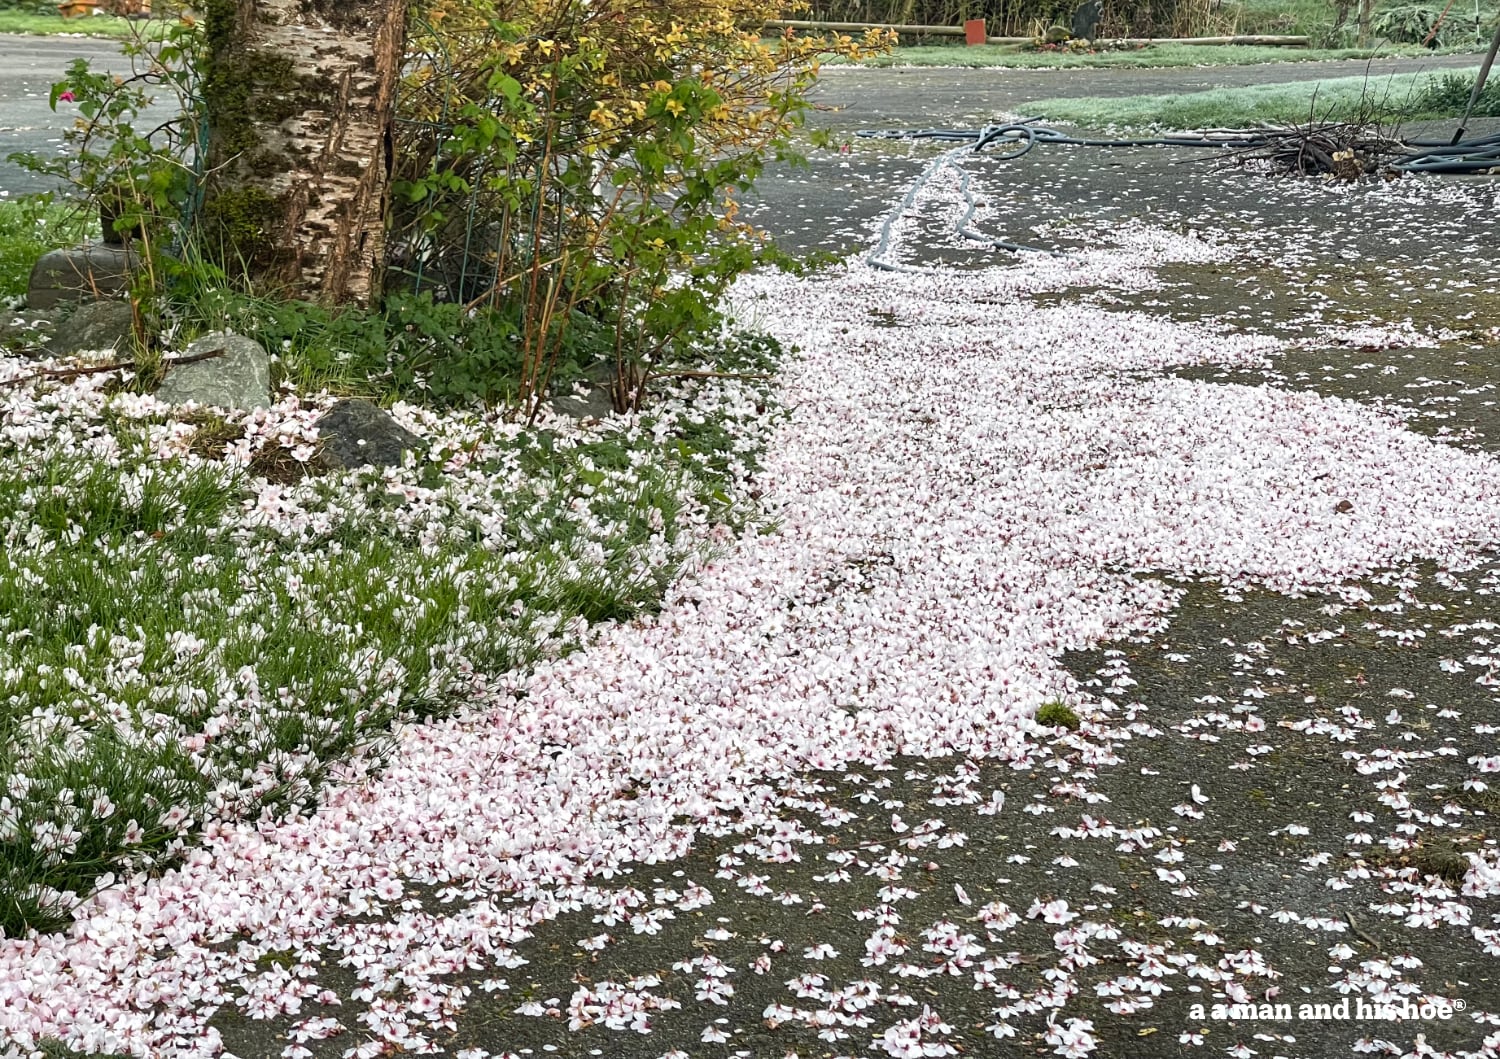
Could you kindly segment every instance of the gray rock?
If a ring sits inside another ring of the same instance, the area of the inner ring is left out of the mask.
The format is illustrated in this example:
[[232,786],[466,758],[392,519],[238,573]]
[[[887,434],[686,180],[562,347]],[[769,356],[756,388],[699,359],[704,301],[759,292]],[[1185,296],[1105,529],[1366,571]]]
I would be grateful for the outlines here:
[[173,404],[195,403],[205,405],[245,410],[268,407],[270,403],[269,355],[258,343],[246,337],[227,332],[214,332],[194,341],[181,355],[184,359],[217,352],[217,356],[192,363],[170,368],[156,394],[160,400]]
[[551,401],[553,409],[576,420],[601,419],[613,414],[613,400],[607,388],[591,387],[583,394],[572,393],[554,397]]
[[138,262],[138,256],[126,247],[90,244],[84,246],[50,251],[38,259],[31,273],[27,297],[27,305],[34,310],[47,310],[61,304],[111,297],[128,290],[132,272]]
[[103,301],[80,303],[72,312],[59,316],[51,339],[46,342],[46,351],[53,356],[65,356],[88,351],[112,351],[117,354],[124,354],[130,349],[133,337],[133,313],[130,303],[118,299]]
[[426,451],[426,442],[403,428],[387,413],[377,405],[367,400],[349,399],[335,403],[316,423],[323,444],[322,457],[327,465],[350,469],[371,465],[380,467],[400,465],[405,451]]
[[575,389],[567,393],[553,395],[550,402],[556,411],[578,420],[607,418],[614,412],[612,389],[615,376],[614,363],[598,363],[586,368],[583,373],[582,385],[586,387],[581,393]]
[[27,309],[0,310],[0,351],[36,354],[44,353],[46,344],[55,326],[52,313]]

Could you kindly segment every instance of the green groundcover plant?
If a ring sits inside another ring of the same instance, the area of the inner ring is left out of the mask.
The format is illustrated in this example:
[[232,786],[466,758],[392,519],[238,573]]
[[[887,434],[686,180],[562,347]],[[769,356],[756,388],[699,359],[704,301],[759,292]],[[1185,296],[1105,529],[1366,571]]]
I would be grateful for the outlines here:
[[[479,686],[578,644],[589,625],[648,611],[683,564],[754,516],[745,491],[767,417],[764,381],[685,379],[653,413],[590,426],[558,421],[528,431],[498,415],[444,413],[398,404],[394,413],[426,443],[399,468],[310,476],[319,448],[314,419],[330,398],[284,395],[270,411],[221,414],[170,407],[88,375],[57,384],[30,379],[31,361],[0,359],[0,576],[0,928],[7,934],[60,925],[79,898],[125,871],[168,865],[203,823],[304,806],[327,769],[356,747],[375,748],[392,723],[443,714]],[[777,347],[765,340],[729,340],[721,362],[737,375],[767,378]]]
[[[75,62],[51,99],[77,117],[62,155],[25,160],[72,191],[0,208],[5,292],[18,295],[35,252],[101,230],[131,243],[144,263],[129,294],[145,324],[120,368],[0,356],[0,932],[60,927],[81,898],[125,873],[170,865],[205,825],[305,806],[326,774],[355,749],[376,757],[391,726],[445,713],[474,691],[578,645],[591,625],[648,612],[681,569],[756,519],[747,484],[767,425],[778,346],[737,330],[718,301],[736,275],[776,256],[736,217],[735,199],[768,161],[787,153],[823,44],[762,45],[751,5],[682,5],[682,13],[555,0],[506,6],[468,1],[416,9],[403,120],[440,122],[442,136],[403,139],[393,244],[403,254],[384,302],[364,312],[289,300],[246,283],[199,223],[202,25],[188,17],[157,27],[126,45],[135,72],[115,78]],[[255,336],[273,352],[274,405],[254,413],[169,407],[150,395],[167,356],[212,328]],[[323,474],[316,420],[338,396],[373,397],[423,442],[400,467]],[[550,402],[587,374],[624,415],[576,424],[554,414]],[[176,100],[173,121],[158,125],[163,100]]]

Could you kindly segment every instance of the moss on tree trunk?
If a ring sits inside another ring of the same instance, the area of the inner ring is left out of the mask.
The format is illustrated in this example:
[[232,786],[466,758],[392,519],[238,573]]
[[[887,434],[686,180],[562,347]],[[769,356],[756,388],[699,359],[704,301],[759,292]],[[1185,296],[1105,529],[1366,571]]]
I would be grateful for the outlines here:
[[206,8],[210,55],[204,90],[210,134],[203,217],[206,252],[259,289],[336,304],[369,304],[378,297],[385,252],[385,228],[391,172],[392,127],[404,45],[407,0],[209,0]]

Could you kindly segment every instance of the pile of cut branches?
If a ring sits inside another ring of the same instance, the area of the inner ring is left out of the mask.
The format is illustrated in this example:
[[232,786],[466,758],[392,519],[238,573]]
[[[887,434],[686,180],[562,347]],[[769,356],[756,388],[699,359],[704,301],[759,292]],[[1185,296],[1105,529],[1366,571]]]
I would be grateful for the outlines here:
[[1403,141],[1374,124],[1357,122],[1311,122],[1303,125],[1265,130],[1256,146],[1233,152],[1232,161],[1236,164],[1262,163],[1277,175],[1316,176],[1338,181],[1353,181],[1376,174],[1391,172],[1390,164],[1410,150]]

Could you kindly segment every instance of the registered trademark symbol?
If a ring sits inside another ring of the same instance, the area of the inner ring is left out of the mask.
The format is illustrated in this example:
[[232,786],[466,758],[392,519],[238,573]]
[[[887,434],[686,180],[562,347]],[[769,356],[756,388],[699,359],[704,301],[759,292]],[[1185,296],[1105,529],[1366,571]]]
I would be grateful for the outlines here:
[[1452,1009],[1456,1012],[1461,1012],[1465,1010],[1467,1005],[1466,1000],[1462,999],[1457,999],[1452,1002]]

